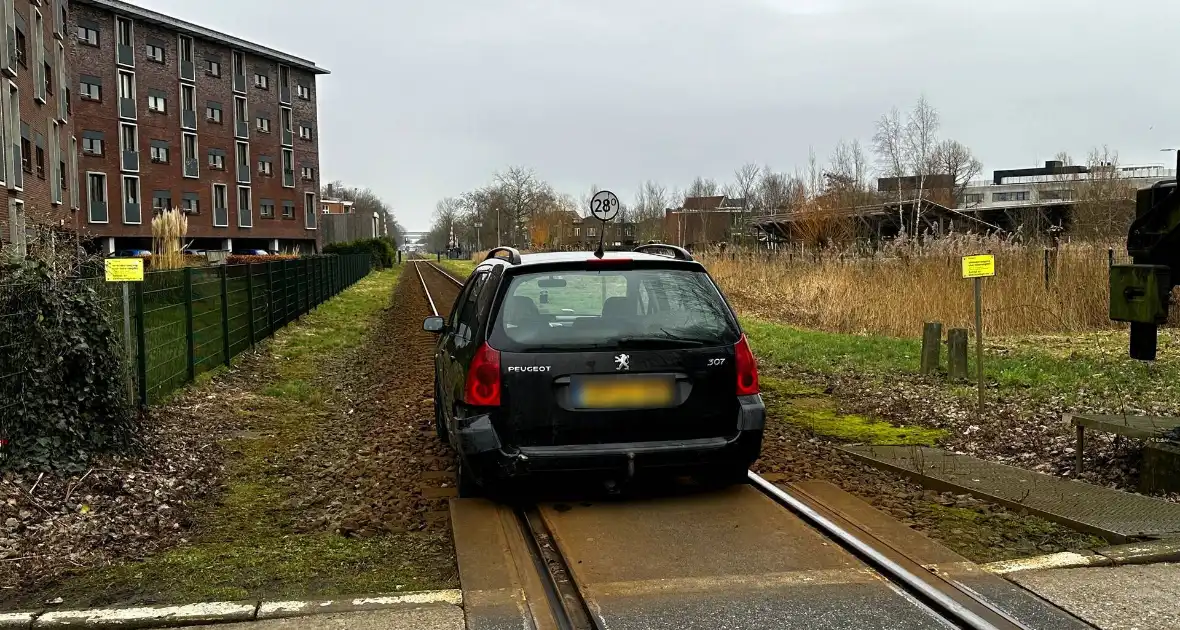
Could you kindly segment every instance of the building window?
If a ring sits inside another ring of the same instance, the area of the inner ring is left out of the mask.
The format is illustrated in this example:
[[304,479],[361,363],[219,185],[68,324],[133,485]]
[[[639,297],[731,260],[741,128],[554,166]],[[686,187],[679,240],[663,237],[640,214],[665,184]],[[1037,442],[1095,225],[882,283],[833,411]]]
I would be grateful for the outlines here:
[[228,227],[228,215],[227,186],[224,184],[213,184],[212,188],[213,192],[213,227]]
[[984,200],[984,193],[966,193],[962,195],[961,201],[961,205],[973,205],[982,203]]
[[16,47],[16,57],[19,64],[23,67],[27,67],[27,44],[26,37],[22,30],[18,27],[15,31]]
[[80,85],[80,98],[87,100],[101,101],[101,86],[97,83],[89,82],[83,79]]
[[312,137],[312,132],[310,126],[300,125],[299,130],[299,138],[306,140],[310,140]]
[[40,146],[35,147],[36,174],[40,179],[45,179],[45,150]]
[[193,112],[195,117],[195,88],[191,85],[185,85],[181,84],[182,106],[182,110],[188,112]]
[[123,189],[124,223],[131,224],[142,224],[142,219],[140,205],[139,177],[131,176],[122,176]]
[[239,227],[247,228],[252,227],[252,216],[251,193],[251,189],[247,187],[238,187],[238,194]]
[[[79,25],[77,29],[77,38],[80,43],[96,47],[99,46],[99,33],[97,29]],[[63,11],[65,10],[63,5]]]
[[130,21],[122,18],[116,18],[118,44],[124,46],[130,46],[132,42],[132,26]]
[[211,152],[209,155],[209,167],[218,170],[225,170],[225,156],[220,153],[215,153]]
[[206,74],[212,77],[221,77],[221,68],[219,60],[206,59]]
[[163,47],[151,44],[146,44],[146,55],[149,60],[161,63],[165,63],[165,53]]
[[274,218],[275,207],[273,201],[263,201],[260,205],[260,216],[267,218]]
[[255,87],[266,90],[270,89],[269,88],[269,78],[266,74],[254,73],[254,81]]
[[1074,200],[1074,191],[1067,189],[1059,189],[1055,190],[1045,190],[1040,192],[1038,196],[1041,200],[1050,201],[1070,201]]
[[304,100],[310,100],[311,96],[311,91],[310,87],[305,85],[299,84],[297,87],[297,93],[298,97]]
[[178,50],[179,54],[179,58],[182,63],[191,64],[193,63],[193,42],[192,38],[184,36],[180,36],[179,41],[179,46]]
[[273,170],[272,163],[268,160],[260,160],[258,165],[260,174],[268,176],[273,176]]
[[88,218],[90,223],[108,223],[107,202],[107,187],[105,174],[99,173],[87,173],[87,180]]
[[101,138],[89,137],[84,136],[82,146],[83,153],[90,155],[101,156],[103,153],[103,141]]
[[53,87],[54,83],[53,80],[53,67],[47,60],[44,64],[45,86],[45,92],[51,96],[54,92]]
[[270,122],[269,118],[261,117],[256,117],[256,126],[259,131],[269,133],[270,131]]
[[193,133],[182,133],[183,172],[186,177],[198,177],[197,156],[198,152],[197,135]]
[[1030,200],[1030,195],[1029,191],[1019,191],[1015,192],[999,192],[991,194],[993,202],[1003,202],[1026,201]]
[[170,195],[167,191],[156,191],[153,195],[153,211],[156,213],[160,213],[171,208],[172,207]]
[[208,121],[220,124],[222,123],[222,110],[219,106],[217,107],[211,106],[207,106],[206,115]]
[[169,149],[164,146],[155,145],[150,148],[151,161],[155,163],[160,163],[167,164],[169,161]]
[[135,100],[135,87],[134,74],[130,72],[120,71],[119,74],[119,97],[129,99]]
[[148,105],[149,111],[164,113],[166,112],[166,99],[160,96],[150,95],[148,97]]
[[284,219],[293,219],[295,206],[294,202],[284,201],[283,204],[283,213],[282,215]]
[[[44,38],[44,21],[41,12],[31,7],[33,14],[33,43],[33,57],[32,62],[34,69],[33,75],[34,87],[34,98],[42,103],[46,102],[45,70],[47,66],[46,61],[46,52]],[[35,76],[38,71],[42,73],[41,77]]]
[[32,173],[32,153],[31,144],[28,138],[22,136],[21,141],[21,154],[22,168],[25,172]]
[[182,209],[185,214],[190,214],[194,215],[199,214],[199,202],[198,197],[194,194],[186,193],[182,200]]
[[21,258],[27,256],[27,227],[25,217],[24,202],[19,199],[10,199],[9,204],[9,219],[11,242],[16,257]]
[[306,181],[314,181],[315,177],[315,171],[314,167],[310,167],[304,166],[301,170],[302,179]]

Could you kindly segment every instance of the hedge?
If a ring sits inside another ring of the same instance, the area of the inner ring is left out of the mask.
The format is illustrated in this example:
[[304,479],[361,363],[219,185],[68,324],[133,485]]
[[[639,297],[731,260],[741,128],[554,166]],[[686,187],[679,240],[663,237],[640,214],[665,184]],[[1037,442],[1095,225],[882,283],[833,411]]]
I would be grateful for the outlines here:
[[392,241],[388,239],[378,238],[372,238],[340,243],[333,243],[324,247],[323,253],[343,255],[354,254],[369,254],[374,266],[378,268],[387,268],[392,266],[396,260],[397,251]]

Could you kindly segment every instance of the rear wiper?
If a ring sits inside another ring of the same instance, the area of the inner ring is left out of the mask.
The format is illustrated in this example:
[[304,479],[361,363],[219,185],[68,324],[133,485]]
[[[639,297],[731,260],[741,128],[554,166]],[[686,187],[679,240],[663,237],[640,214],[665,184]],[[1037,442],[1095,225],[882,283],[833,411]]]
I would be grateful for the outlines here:
[[616,343],[618,348],[629,347],[682,347],[686,346],[695,347],[706,346],[709,342],[704,340],[688,338],[662,337],[623,337],[618,339]]

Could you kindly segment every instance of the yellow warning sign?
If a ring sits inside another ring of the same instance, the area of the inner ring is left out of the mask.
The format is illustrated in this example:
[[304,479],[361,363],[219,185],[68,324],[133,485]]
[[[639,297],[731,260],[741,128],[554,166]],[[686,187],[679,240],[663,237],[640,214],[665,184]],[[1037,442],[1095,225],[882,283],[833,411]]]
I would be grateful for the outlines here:
[[995,259],[993,255],[974,255],[962,257],[962,270],[963,278],[975,278],[995,276]]
[[144,260],[141,258],[109,258],[105,260],[105,280],[108,282],[140,282],[144,280]]

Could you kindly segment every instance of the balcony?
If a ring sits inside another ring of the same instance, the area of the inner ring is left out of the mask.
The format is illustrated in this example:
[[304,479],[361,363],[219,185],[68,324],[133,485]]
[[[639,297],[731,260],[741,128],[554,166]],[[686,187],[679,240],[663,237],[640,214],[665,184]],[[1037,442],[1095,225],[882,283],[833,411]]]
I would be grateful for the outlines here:
[[293,188],[295,184],[295,175],[293,169],[283,169],[283,186],[286,187]]
[[286,129],[286,128],[282,130],[282,146],[293,146],[293,133],[291,129]]
[[280,103],[285,104],[291,104],[291,90],[289,85],[280,87]]
[[214,207],[213,212],[213,223],[215,227],[228,227],[228,208],[224,207]]
[[237,164],[237,182],[243,184],[247,184],[251,183],[251,170],[249,164]]
[[195,64],[191,61],[182,61],[180,63],[180,77],[182,80],[195,81]]
[[134,99],[121,97],[119,100],[119,112],[121,117],[131,119],[136,119],[136,103]]
[[317,228],[317,218],[316,213],[314,208],[307,208],[305,211],[305,229],[311,230]]
[[233,90],[237,92],[246,93],[246,78],[244,74],[233,74]]
[[199,176],[199,162],[196,158],[184,159],[183,174],[186,177],[191,177],[195,178]]
[[117,47],[117,62],[122,65],[134,67],[134,54],[132,46],[119,44]]
[[235,137],[245,139],[249,139],[249,125],[248,121],[237,120],[235,123]]
[[138,224],[142,222],[141,207],[139,203],[124,202],[123,219],[124,223],[131,224]]
[[195,130],[197,128],[196,123],[196,112],[193,110],[181,110],[181,123],[183,128]]
[[125,171],[139,171],[139,153],[136,151],[132,151],[124,150],[122,153],[122,169]]

